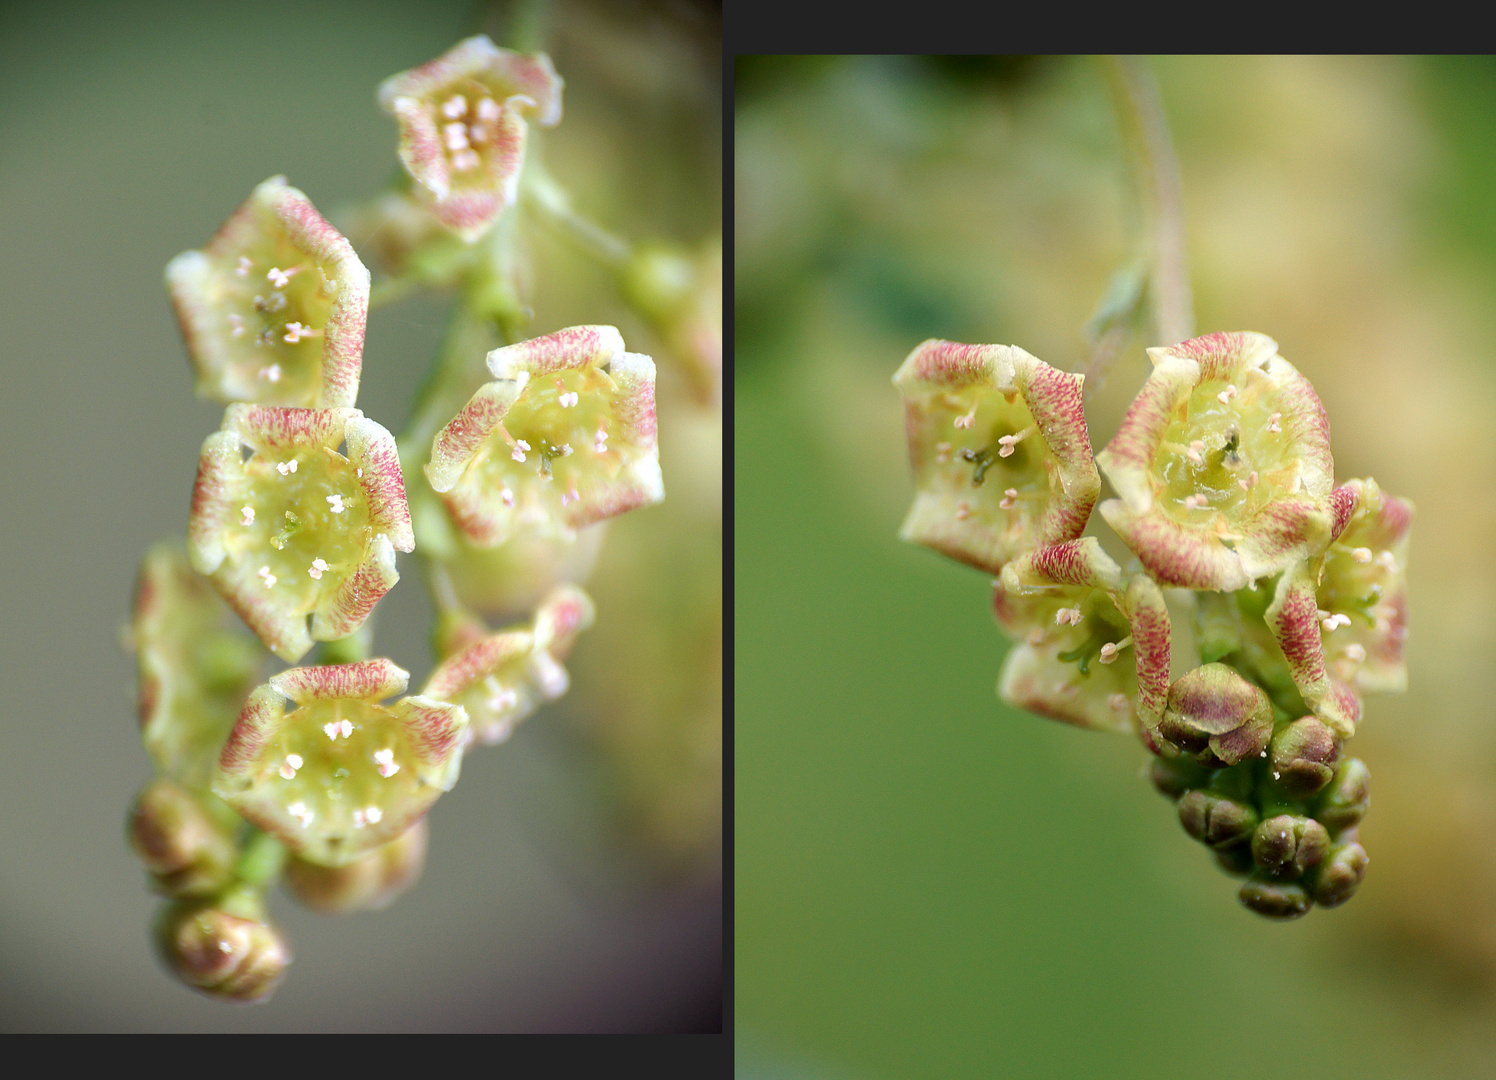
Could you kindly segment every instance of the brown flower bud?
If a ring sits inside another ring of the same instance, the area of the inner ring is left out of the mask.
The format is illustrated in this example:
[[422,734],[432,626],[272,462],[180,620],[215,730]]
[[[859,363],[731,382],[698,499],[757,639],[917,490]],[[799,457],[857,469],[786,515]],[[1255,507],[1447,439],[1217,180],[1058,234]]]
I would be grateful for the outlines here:
[[1312,881],[1312,891],[1315,900],[1323,906],[1332,907],[1345,902],[1355,894],[1364,878],[1369,859],[1363,847],[1358,842],[1352,842],[1336,848],[1320,866]]
[[1186,793],[1177,804],[1180,821],[1186,832],[1194,838],[1218,850],[1229,848],[1248,839],[1257,824],[1258,815],[1252,807],[1206,791],[1194,790]]
[[169,896],[206,896],[219,891],[229,880],[237,854],[230,832],[214,820],[197,797],[180,785],[168,779],[159,779],[142,791],[127,822],[128,842],[154,877],[160,890]]
[[326,914],[340,914],[386,907],[418,879],[423,869],[429,832],[426,820],[422,818],[404,833],[357,861],[338,867],[323,866],[293,856],[286,865],[286,883],[299,899],[309,907]]
[[1330,848],[1329,834],[1321,823],[1312,818],[1283,814],[1262,821],[1253,834],[1251,844],[1252,857],[1258,866],[1269,872],[1299,875],[1312,869],[1323,861]]
[[1233,765],[1266,749],[1272,730],[1272,708],[1265,694],[1226,664],[1213,663],[1200,666],[1182,676],[1170,686],[1164,713],[1159,729],[1161,735],[1171,743],[1197,756],[1203,763]]
[[[157,944],[164,960],[182,981],[211,996],[246,1002],[262,1001],[268,998],[293,958],[285,938],[263,919],[263,906],[257,897],[236,894],[207,901],[179,901],[166,908],[157,929]],[[243,913],[234,914],[223,908],[232,907]]]
[[1314,716],[1306,716],[1288,725],[1274,736],[1270,748],[1273,777],[1279,788],[1292,798],[1305,799],[1314,796],[1332,779],[1340,750],[1339,741],[1328,726]]
[[1268,918],[1286,920],[1299,917],[1307,913],[1313,905],[1313,901],[1302,885],[1295,882],[1280,881],[1259,873],[1249,878],[1242,886],[1239,892],[1239,898],[1246,907]]
[[1319,796],[1314,816],[1323,823],[1333,836],[1358,824],[1364,817],[1369,807],[1369,769],[1358,759],[1350,758],[1341,763],[1331,783]]

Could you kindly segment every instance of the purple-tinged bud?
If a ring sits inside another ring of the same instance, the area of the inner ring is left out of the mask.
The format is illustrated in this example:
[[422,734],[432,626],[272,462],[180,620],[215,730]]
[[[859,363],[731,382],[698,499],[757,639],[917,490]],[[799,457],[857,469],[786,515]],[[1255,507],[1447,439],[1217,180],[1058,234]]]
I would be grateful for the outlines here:
[[1325,410],[1309,382],[1279,355],[1275,341],[1257,333],[1216,333],[1172,346],[1147,350],[1155,368],[1112,441],[1095,459],[1121,497],[1103,504],[1100,511],[1161,585],[1233,592],[1323,551],[1330,540],[1333,468]]
[[1308,912],[1313,906],[1313,901],[1303,886],[1297,882],[1278,880],[1258,871],[1243,884],[1238,895],[1244,906],[1268,918],[1284,921],[1300,917]]
[[1092,455],[1082,402],[1082,376],[1054,369],[1016,346],[968,345],[932,339],[914,349],[893,378],[904,401],[906,434],[917,494],[899,536],[994,575],[1009,561],[1029,550],[1080,538],[1099,493],[1100,481]]
[[1315,717],[1307,716],[1291,723],[1276,733],[1271,742],[1270,753],[1273,778],[1279,789],[1291,799],[1308,799],[1317,794],[1332,779],[1340,751],[1340,742],[1329,727]]
[[1256,865],[1266,871],[1276,874],[1302,875],[1321,863],[1330,849],[1330,837],[1323,824],[1312,818],[1283,814],[1262,821],[1253,833],[1251,844],[1251,852]]
[[127,822],[128,839],[134,851],[154,877],[161,892],[171,896],[205,896],[215,894],[229,882],[238,855],[230,828],[215,819],[193,793],[169,779],[159,779],[142,791]]
[[1225,664],[1213,663],[1198,667],[1182,676],[1170,686],[1159,732],[1168,742],[1199,756],[1204,765],[1234,765],[1247,758],[1259,755],[1267,745],[1272,733],[1272,707],[1265,693]]
[[632,509],[657,503],[665,498],[658,457],[654,393],[655,367],[650,357],[626,352],[620,332],[612,326],[578,326],[490,352],[487,363],[496,380],[485,384],[435,438],[426,473],[433,489],[442,494],[454,522],[475,544],[492,548],[527,530],[570,541],[581,528]]
[[386,658],[352,664],[296,668],[281,672],[251,694],[224,748],[213,790],[232,807],[304,859],[333,867],[353,862],[404,832],[429,810],[439,796],[457,782],[468,719],[461,706],[411,695],[387,707],[378,702],[407,688],[408,674]]
[[1321,864],[1312,880],[1312,890],[1315,901],[1326,907],[1333,907],[1343,903],[1352,897],[1359,888],[1365,875],[1369,859],[1363,847],[1358,842],[1349,842],[1335,848],[1326,860]]
[[157,926],[156,943],[164,960],[181,981],[211,996],[244,1002],[268,1000],[293,958],[284,936],[267,921],[259,895],[237,890],[228,896],[209,900],[182,900],[165,907]]
[[1217,850],[1225,849],[1247,841],[1258,823],[1258,813],[1249,805],[1204,790],[1191,790],[1179,799],[1177,809],[1182,826],[1191,837]]
[[319,865],[294,856],[287,861],[284,874],[287,886],[307,906],[326,914],[340,914],[363,910],[377,910],[388,906],[418,879],[423,869],[428,845],[429,827],[423,817],[398,837],[375,849],[364,857],[346,865],[334,867]]
[[515,202],[528,132],[527,118],[549,127],[560,121],[563,83],[546,55],[525,56],[495,46],[488,37],[481,35],[466,39],[433,61],[386,79],[378,89],[378,102],[400,125],[399,155],[418,192],[439,220],[470,243],[486,232],[502,211]]
[[259,186],[247,202],[226,221],[203,251],[188,251],[174,258],[166,270],[167,283],[197,377],[197,393],[212,400],[301,407],[351,407],[357,398],[371,277],[346,238],[323,219],[305,195],[277,175]]
[[1177,800],[1189,790],[1203,786],[1208,778],[1208,770],[1190,758],[1182,756],[1174,757],[1154,756],[1149,759],[1147,770],[1149,779],[1160,793],[1173,800]]
[[[357,631],[379,599],[398,581],[394,552],[413,550],[414,540],[394,436],[356,409],[288,409],[233,405],[226,411],[221,431],[209,436],[202,447],[189,520],[189,547],[193,568],[210,578],[222,597],[281,659],[294,662],[309,650],[313,640],[335,640]],[[346,457],[335,449],[346,442]]]
[[1341,763],[1329,785],[1319,796],[1314,807],[1314,816],[1335,836],[1357,825],[1365,816],[1369,808],[1369,770],[1360,759],[1350,758]]

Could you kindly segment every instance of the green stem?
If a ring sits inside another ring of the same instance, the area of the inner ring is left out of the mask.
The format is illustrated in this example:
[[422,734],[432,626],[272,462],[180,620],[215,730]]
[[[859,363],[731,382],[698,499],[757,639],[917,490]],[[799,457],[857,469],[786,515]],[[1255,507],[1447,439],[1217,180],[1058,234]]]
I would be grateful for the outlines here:
[[526,182],[523,186],[526,204],[539,212],[537,216],[587,254],[609,269],[621,272],[632,256],[632,249],[626,241],[577,213],[571,206],[569,194],[544,171],[538,163],[527,163]]
[[1155,334],[1160,344],[1174,344],[1193,335],[1193,309],[1186,254],[1182,186],[1179,169],[1157,85],[1150,67],[1143,57],[1107,57],[1104,66],[1112,89],[1121,129],[1129,148],[1145,212],[1152,270],[1149,281]]
[[282,843],[263,831],[251,826],[251,831],[241,850],[241,854],[235,868],[235,877],[246,883],[263,889],[278,877],[283,867],[287,854],[286,849]]

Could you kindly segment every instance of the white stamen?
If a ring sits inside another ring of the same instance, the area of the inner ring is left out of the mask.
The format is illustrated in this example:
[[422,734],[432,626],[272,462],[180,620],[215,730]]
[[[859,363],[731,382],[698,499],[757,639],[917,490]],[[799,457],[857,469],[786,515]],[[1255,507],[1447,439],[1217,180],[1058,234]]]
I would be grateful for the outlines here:
[[457,94],[447,100],[441,107],[442,114],[449,119],[454,120],[462,116],[467,110],[467,102],[463,95]]
[[278,773],[285,779],[289,780],[294,778],[298,769],[302,767],[303,763],[301,756],[293,753],[287,755],[282,766],[279,768]]
[[376,806],[370,806],[366,808],[365,815],[367,820],[372,823],[378,823],[382,818],[382,811]]
[[357,477],[362,478],[363,472],[361,467],[356,470]]
[[1203,440],[1196,439],[1191,442],[1186,453],[1187,458],[1194,464],[1203,464],[1203,452],[1205,448],[1205,444]]
[[399,772],[400,766],[393,761],[393,748],[385,748],[374,752],[373,758],[377,765],[381,776],[387,778]]
[[273,587],[277,580],[276,576],[270,572],[268,565],[261,567],[257,573],[263,579],[266,588]]
[[1034,627],[1027,634],[1026,639],[1029,644],[1037,647],[1042,645],[1047,638],[1043,629],[1039,627]]
[[1208,505],[1208,497],[1202,493],[1196,493],[1185,497],[1183,504],[1186,510],[1203,509]]
[[335,742],[340,733],[345,739],[351,736],[352,730],[351,722],[345,719],[340,721],[335,721],[325,724],[322,729],[329,738]]
[[291,277],[299,271],[300,267],[294,267],[288,270],[282,270],[278,268],[272,268],[267,274],[267,279],[276,289],[284,289],[288,284]]
[[334,494],[326,496],[326,500],[330,505],[332,513],[337,514],[343,513],[345,508],[341,494]]
[[1116,643],[1106,643],[1102,645],[1099,658],[1100,663],[1109,664],[1115,661],[1122,650],[1129,647],[1133,642],[1130,636]]
[[499,118],[501,110],[497,103],[487,97],[479,100],[476,110],[478,118],[485,122],[493,122]]
[[1000,437],[998,441],[1000,445],[999,456],[1005,458],[1011,456],[1015,451],[1016,444],[1020,442],[1035,431],[1037,427],[1031,426],[1015,434]]
[[255,518],[255,512],[253,507],[246,505],[241,508],[242,516],[241,525],[247,526],[252,524]]
[[951,443],[947,442],[941,442],[936,444],[936,462],[942,464],[949,462],[949,453],[951,449]]
[[276,468],[279,473],[284,476],[297,471],[297,459],[294,458],[286,462],[277,463]]
[[1364,646],[1358,643],[1353,643],[1345,647],[1344,653],[1347,658],[1356,663],[1360,663],[1365,661],[1367,654]]
[[1351,621],[1348,615],[1341,613],[1336,613],[1330,615],[1323,620],[1322,624],[1323,628],[1326,633],[1332,632],[1340,626],[1346,626],[1350,625]]
[[286,333],[283,338],[286,343],[295,344],[304,338],[318,336],[318,332],[299,322],[292,322],[285,325]]
[[253,265],[250,258],[240,255],[236,269],[236,274],[241,277],[247,276]]
[[1079,607],[1073,608],[1061,608],[1056,612],[1055,621],[1057,625],[1068,624],[1072,626],[1080,625],[1084,618],[1083,613]]
[[1234,384],[1228,384],[1227,387],[1216,395],[1219,401],[1224,405],[1229,404],[1230,400],[1236,396],[1238,392]]
[[1395,558],[1390,550],[1383,550],[1376,555],[1375,560],[1377,565],[1390,572],[1395,571],[1397,567]]
[[468,149],[470,145],[467,135],[466,125],[460,122],[445,124],[442,128],[445,148],[451,151],[459,151]]
[[304,802],[299,801],[287,807],[287,812],[300,821],[303,828],[307,827],[315,816],[314,812],[307,808]]
[[511,455],[514,461],[522,463],[526,461],[526,454],[531,448],[529,444],[523,440],[517,440]]
[[1248,492],[1254,488],[1259,483],[1259,475],[1257,471],[1253,470],[1247,479],[1237,481],[1242,490]]
[[1129,698],[1124,694],[1120,693],[1112,694],[1109,700],[1110,707],[1115,711],[1121,712],[1127,709],[1129,704]]
[[594,446],[594,452],[598,454],[606,453],[608,448],[606,444],[608,435],[606,429],[601,427],[596,431]]
[[974,406],[970,413],[954,418],[954,426],[959,429],[966,429],[972,427],[975,417],[976,410]]
[[1018,493],[1016,488],[1007,488],[1004,493],[1005,497],[999,504],[1001,509],[1011,509],[1015,504],[1017,499]]
[[574,391],[559,395],[558,400],[561,407],[565,408],[574,406],[578,403],[579,397],[578,393]]
[[267,380],[273,384],[278,382],[282,375],[282,370],[278,362],[267,367],[261,368],[258,373],[259,377]]
[[237,338],[243,335],[246,329],[244,325],[243,318],[239,314],[229,313],[228,318],[229,322],[232,327],[231,337]]
[[971,510],[968,503],[962,501],[957,504],[955,515],[958,520],[967,520],[971,515]]
[[1282,412],[1274,412],[1269,416],[1265,431],[1272,433],[1281,433],[1281,428],[1280,423]]
[[1359,547],[1351,550],[1351,556],[1354,561],[1360,564],[1368,564],[1372,562],[1373,554],[1369,548],[1363,547]]
[[321,557],[316,557],[308,571],[310,577],[314,579],[320,579],[323,572],[330,568],[329,566]]
[[515,502],[515,498],[511,489],[505,487],[501,489],[500,496],[501,500],[506,507],[514,508]]
[[462,149],[455,152],[452,156],[452,164],[454,169],[459,172],[471,171],[479,166],[481,160],[475,150],[469,149]]

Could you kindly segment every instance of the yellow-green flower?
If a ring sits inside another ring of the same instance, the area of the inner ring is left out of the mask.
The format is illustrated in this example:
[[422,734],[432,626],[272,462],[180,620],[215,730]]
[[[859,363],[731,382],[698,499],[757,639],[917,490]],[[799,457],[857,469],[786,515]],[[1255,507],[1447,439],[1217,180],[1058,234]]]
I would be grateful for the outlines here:
[[323,219],[306,196],[279,176],[266,180],[222,226],[204,250],[184,252],[168,263],[166,281],[197,378],[197,393],[213,400],[304,407],[350,407],[356,404],[371,278],[347,239]]
[[1318,557],[1330,540],[1333,473],[1328,424],[1323,407],[1309,382],[1278,354],[1275,341],[1257,333],[1216,333],[1165,348],[1148,349],[1155,368],[1112,441],[1095,459],[1121,498],[1102,503],[1101,513],[1161,585],[1232,591],[1287,569],[1297,560]]
[[496,46],[486,35],[466,39],[437,59],[383,81],[377,95],[380,106],[395,118],[400,128],[399,156],[420,194],[441,222],[471,241],[484,233],[504,209],[515,202],[530,118],[547,127],[560,122],[563,83],[545,54],[526,56]]
[[913,350],[893,379],[904,400],[906,432],[917,494],[899,535],[994,575],[1005,563],[1030,549],[1079,538],[1099,493],[1099,479],[1091,451],[1081,397],[1083,376],[1058,371],[1015,346],[961,344],[931,339]]
[[[313,641],[342,638],[360,627],[376,602],[398,581],[394,551],[412,551],[414,542],[395,442],[389,432],[356,409],[280,409],[238,405],[228,408],[221,430],[204,441],[192,502],[189,537],[193,568],[208,576],[223,597],[278,657],[293,662],[306,653]],[[346,441],[346,457],[335,449]],[[305,616],[313,616],[309,635]]]
[[213,790],[232,807],[304,859],[331,867],[351,863],[403,833],[429,810],[438,797],[457,782],[468,720],[461,706],[419,696],[404,697],[389,707],[379,702],[406,689],[409,674],[385,658],[358,663],[287,669],[253,692],[222,752]]

